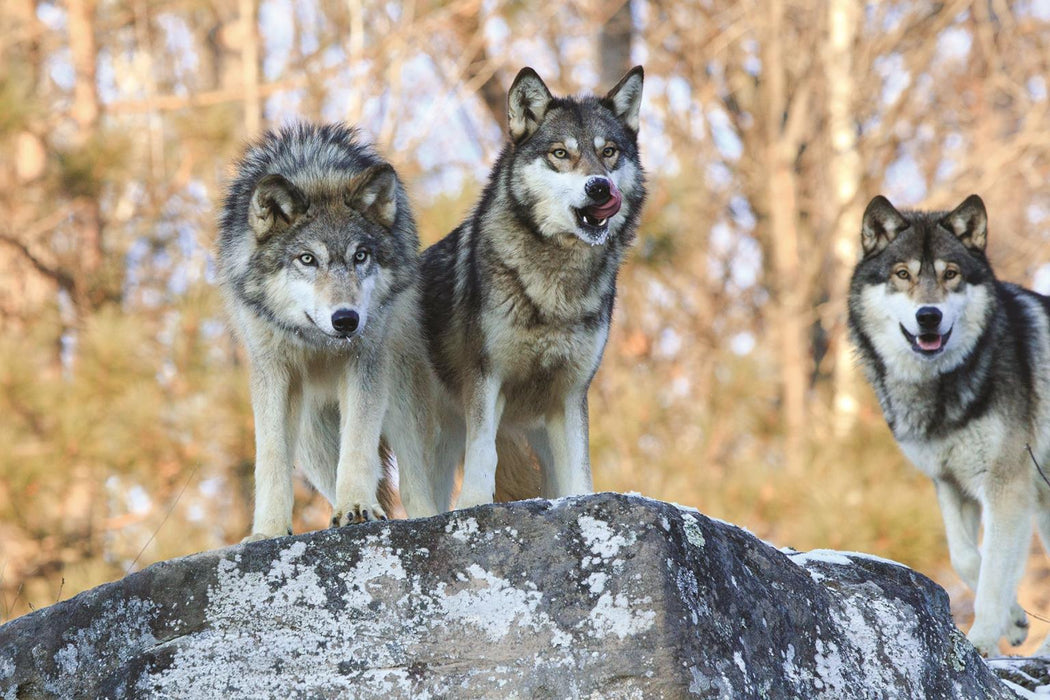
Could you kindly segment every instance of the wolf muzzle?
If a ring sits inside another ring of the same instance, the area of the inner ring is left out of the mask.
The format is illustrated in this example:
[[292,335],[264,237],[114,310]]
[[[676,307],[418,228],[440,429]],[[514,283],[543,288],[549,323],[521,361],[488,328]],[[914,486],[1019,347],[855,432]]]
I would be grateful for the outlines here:
[[351,309],[338,309],[332,315],[331,320],[332,326],[336,332],[345,337],[353,334],[359,328],[360,318],[358,312]]

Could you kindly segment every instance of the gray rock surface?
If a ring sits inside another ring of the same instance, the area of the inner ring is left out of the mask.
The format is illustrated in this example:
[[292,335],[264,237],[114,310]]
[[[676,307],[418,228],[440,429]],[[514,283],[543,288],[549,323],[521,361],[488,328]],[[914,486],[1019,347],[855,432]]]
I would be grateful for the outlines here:
[[951,622],[946,592],[922,575],[892,562],[839,552],[782,553],[740,529],[673,505],[634,496],[600,494],[553,501],[534,500],[461,511],[425,520],[372,523],[237,546],[162,563],[0,626],[0,697],[148,697],[677,698],[1014,698],[1015,694],[995,676]]

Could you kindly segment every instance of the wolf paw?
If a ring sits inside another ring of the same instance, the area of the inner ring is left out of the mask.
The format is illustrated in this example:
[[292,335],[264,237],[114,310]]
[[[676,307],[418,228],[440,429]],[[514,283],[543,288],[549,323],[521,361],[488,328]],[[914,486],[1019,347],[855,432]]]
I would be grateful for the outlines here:
[[254,532],[241,540],[241,544],[245,544],[281,536],[290,536],[293,534],[290,528],[285,533],[267,534],[260,532]]
[[1017,646],[1024,642],[1027,637],[1029,630],[1029,623],[1025,611],[1015,602],[1010,611],[1010,618],[1005,635],[1009,643],[1013,646]]
[[999,656],[999,635],[971,629],[967,637],[982,657]]
[[387,520],[388,518],[383,508],[378,504],[373,504],[370,506],[364,506],[360,504],[356,504],[344,510],[339,511],[334,514],[331,521],[331,527],[342,527],[346,525],[379,520]]

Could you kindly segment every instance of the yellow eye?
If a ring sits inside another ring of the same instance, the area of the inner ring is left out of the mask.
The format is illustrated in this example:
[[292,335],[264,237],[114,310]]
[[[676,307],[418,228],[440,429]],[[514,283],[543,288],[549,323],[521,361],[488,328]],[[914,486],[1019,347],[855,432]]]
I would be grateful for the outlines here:
[[551,155],[555,158],[560,159],[564,159],[568,157],[568,153],[566,149],[562,148],[556,148],[551,151]]
[[945,270],[943,278],[947,281],[954,279],[960,275],[959,271],[953,268],[949,268]]
[[894,273],[899,279],[906,280],[910,279],[910,274],[907,269],[901,268]]
[[315,258],[312,254],[308,253],[302,253],[298,258],[299,262],[305,266],[316,266],[317,263]]
[[606,146],[601,152],[603,157],[608,159],[613,157],[617,154],[618,150],[615,146]]

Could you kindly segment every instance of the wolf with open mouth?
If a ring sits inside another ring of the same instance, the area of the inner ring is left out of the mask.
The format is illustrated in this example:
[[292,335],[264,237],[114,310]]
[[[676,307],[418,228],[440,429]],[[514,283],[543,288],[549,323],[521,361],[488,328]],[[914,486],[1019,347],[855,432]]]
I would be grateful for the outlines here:
[[[609,331],[619,268],[635,232],[646,190],[637,142],[644,71],[637,66],[603,97],[555,97],[532,68],[521,70],[508,94],[509,139],[471,216],[461,225],[424,253],[422,266],[424,321],[432,363],[445,388],[440,447],[434,460],[437,507],[449,504],[456,464],[464,462],[463,486],[457,505],[462,508],[493,501],[498,460],[502,479],[534,485],[517,489],[515,495],[564,496],[592,491],[589,460],[587,390],[600,362]],[[537,460],[541,481],[518,480],[511,472],[528,467]]]
[[[862,367],[875,390],[887,422],[904,454],[934,481],[954,570],[975,592],[975,620],[967,636],[983,655],[997,655],[1001,636],[1016,646],[1026,638],[1029,622],[1015,598],[1031,541],[1033,515],[1044,545],[1050,548],[1050,486],[1040,474],[1036,463],[1050,469],[1050,298],[996,279],[985,253],[988,231],[987,211],[981,199],[974,194],[950,212],[897,211],[883,196],[871,200],[862,222],[863,258],[853,273],[849,302],[849,327]],[[980,549],[977,542],[982,525],[984,533]],[[1050,652],[1046,641],[1039,653]]]

